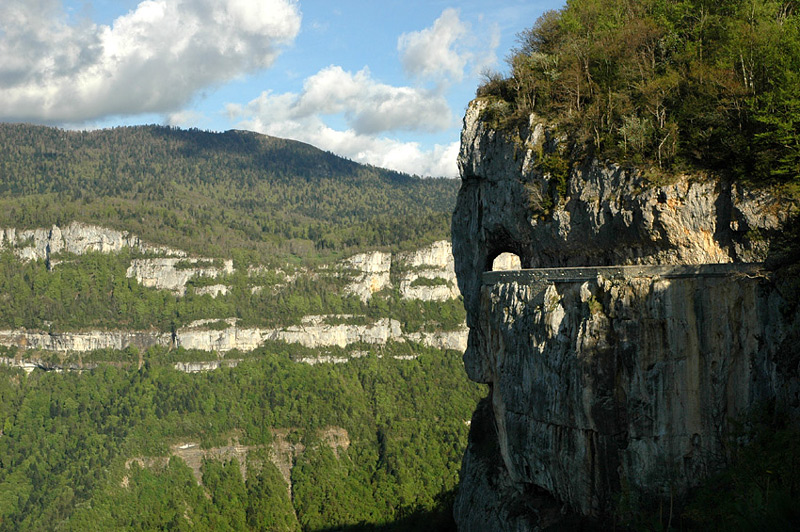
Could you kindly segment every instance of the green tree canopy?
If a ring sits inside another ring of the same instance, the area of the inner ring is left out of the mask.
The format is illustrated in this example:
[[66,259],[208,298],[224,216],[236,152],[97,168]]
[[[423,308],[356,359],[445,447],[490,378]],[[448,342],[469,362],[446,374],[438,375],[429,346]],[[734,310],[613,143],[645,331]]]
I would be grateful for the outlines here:
[[556,124],[569,139],[568,154],[571,159],[592,156],[675,171],[700,169],[725,172],[735,178],[758,183],[780,183],[797,189],[800,172],[800,8],[795,0],[570,0],[563,9],[546,13],[531,28],[518,35],[518,47],[510,59],[510,78],[490,77],[477,94],[510,102],[502,118],[508,126],[533,111]]

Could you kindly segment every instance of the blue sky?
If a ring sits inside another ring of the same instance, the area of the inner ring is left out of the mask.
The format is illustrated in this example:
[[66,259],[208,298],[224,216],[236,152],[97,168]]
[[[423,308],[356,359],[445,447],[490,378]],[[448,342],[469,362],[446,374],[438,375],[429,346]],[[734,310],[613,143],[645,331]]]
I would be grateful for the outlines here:
[[328,1],[318,0],[0,0],[0,121],[41,123],[81,129],[154,123],[221,131],[237,128],[300,140],[357,161],[420,175],[457,176],[456,162],[461,118],[484,69],[505,70],[505,60],[519,31],[531,26],[543,11],[561,8],[563,1],[490,0],[452,2],[436,0]]

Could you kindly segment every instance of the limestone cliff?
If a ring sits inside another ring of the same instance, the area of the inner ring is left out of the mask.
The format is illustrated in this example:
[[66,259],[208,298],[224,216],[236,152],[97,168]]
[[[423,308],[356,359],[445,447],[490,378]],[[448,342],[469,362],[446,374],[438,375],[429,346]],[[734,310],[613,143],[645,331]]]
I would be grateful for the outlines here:
[[[481,118],[485,103],[477,99],[466,112],[459,159],[462,183],[452,227],[455,268],[466,309],[470,334],[464,362],[471,379],[491,385],[489,421],[474,425],[462,472],[462,486],[456,504],[456,519],[463,530],[525,530],[546,518],[542,499],[552,500],[583,515],[606,516],[621,493],[632,498],[678,496],[718,467],[729,433],[729,421],[760,401],[774,399],[797,407],[797,368],[781,367],[778,360],[799,320],[757,264],[769,258],[771,242],[796,209],[768,194],[709,177],[679,176],[667,184],[651,184],[638,171],[596,161],[573,166],[564,184],[541,172],[538,157],[555,149],[560,138],[534,115],[525,130],[505,133],[492,130]],[[517,254],[525,271],[488,273],[495,258],[504,252]]]
[[18,330],[0,330],[0,346],[12,346],[29,349],[59,352],[85,352],[100,349],[114,349],[121,350],[131,346],[143,349],[156,345],[169,346],[172,340],[171,334],[153,331],[117,331],[99,330],[75,332],[49,332]]
[[244,352],[252,351],[267,341],[280,341],[299,344],[309,348],[322,348],[335,346],[344,348],[352,344],[361,343],[373,345],[384,345],[388,342],[413,342],[437,349],[450,349],[462,351],[466,348],[467,332],[465,328],[443,331],[403,332],[398,320],[383,318],[367,324],[359,323],[326,323],[327,316],[307,316],[302,324],[275,328],[239,327],[235,318],[228,319],[225,327],[221,329],[210,325],[221,321],[214,319],[197,321],[170,333],[155,331],[114,331],[48,332],[21,330],[0,330],[0,346],[67,353],[77,353],[103,349],[124,349],[131,346],[143,349],[156,345],[225,353],[234,349]]
[[428,301],[444,301],[456,298],[460,295],[457,285],[451,244],[447,241],[438,241],[426,247],[412,252],[400,253],[394,255],[377,251],[358,254],[342,261],[339,266],[351,280],[344,292],[356,295],[366,302],[377,292],[392,286],[392,271],[396,271],[399,277],[398,286],[401,298]]
[[[185,295],[187,283],[192,279],[204,277],[213,279],[228,276],[234,273],[233,261],[201,257],[190,257],[182,250],[151,244],[128,232],[79,222],[72,222],[63,227],[55,225],[49,228],[24,229],[10,228],[0,229],[0,250],[9,249],[22,261],[40,260],[46,262],[50,270],[63,262],[63,253],[79,255],[92,252],[117,253],[126,248],[149,256],[132,259],[126,272],[127,276],[148,287],[170,291],[178,295]],[[356,295],[366,303],[374,294],[392,286],[391,276],[393,268],[402,272],[399,284],[401,298],[428,301],[445,301],[459,296],[453,262],[452,249],[449,241],[438,241],[420,250],[395,255],[377,251],[356,254],[341,261],[336,267],[340,275],[349,279],[343,293]],[[248,277],[255,278],[261,275],[276,274],[284,278],[286,283],[291,283],[300,275],[318,275],[303,268],[287,273],[280,269],[273,271],[262,265],[251,265],[248,269]],[[194,287],[193,292],[199,295],[207,294],[215,298],[230,293],[231,288],[223,283]],[[253,293],[259,293],[264,287],[256,284],[250,288]],[[285,287],[285,282],[270,287],[276,289]]]
[[397,259],[404,270],[399,287],[402,298],[417,299],[428,301],[442,301],[458,297],[460,293],[457,286],[451,244],[447,241],[439,241],[427,247],[412,253],[401,254]]
[[345,293],[356,295],[365,302],[369,300],[373,294],[389,286],[390,280],[391,254],[376,251],[372,252],[357,254],[347,259],[343,263],[345,267],[351,269],[354,274],[352,281],[345,289]]
[[[133,259],[126,273],[128,277],[134,278],[144,286],[159,289],[169,290],[179,295],[184,295],[187,282],[194,277],[206,277],[215,278],[233,273],[233,261],[229,259],[223,262],[221,267],[203,264],[209,259],[187,258],[143,258],[139,259]],[[197,293],[213,293],[213,298],[220,292],[227,292],[227,288],[223,285],[213,285],[213,287],[204,287],[207,291],[201,291]],[[215,291],[209,289],[217,287]]]
[[[182,250],[151,244],[128,232],[77,222],[73,222],[62,228],[53,224],[52,228],[22,229],[8,228],[0,229],[0,250],[9,249],[22,261],[43,260],[51,270],[61,262],[60,254],[65,253],[80,255],[91,252],[117,253],[126,248],[142,253],[161,255],[160,257],[132,259],[127,275],[145,286],[169,290],[179,295],[184,295],[186,283],[194,277],[217,277],[234,273],[232,260],[223,260],[221,266],[214,265],[213,259],[190,257]],[[199,293],[209,293],[214,297],[220,293],[226,293],[228,288],[223,285],[200,288]]]
[[[343,347],[359,342],[383,346],[387,341],[416,342],[433,348],[463,350],[466,346],[466,331],[464,327],[446,331],[404,333],[397,320],[383,319],[370,324],[350,323],[329,324],[324,317],[306,316],[301,325],[271,328],[239,327],[231,320],[225,328],[207,326],[218,319],[204,320],[170,333],[156,331],[94,330],[52,332],[20,329],[0,331],[0,346],[56,352],[84,352],[99,349],[122,349],[133,346],[145,349],[153,345],[180,347],[224,353],[231,350],[252,351],[268,340],[296,343],[312,348],[336,346]],[[184,251],[151,244],[128,232],[77,222],[61,227],[30,229],[0,228],[0,250],[10,250],[20,261],[44,261],[51,271],[66,259],[64,254],[117,253],[127,249],[134,253],[125,274],[144,286],[184,296],[188,286],[194,294],[225,298],[233,288],[223,283],[235,272],[232,259],[189,257]],[[417,251],[393,254],[378,251],[356,254],[334,265],[324,265],[315,270],[300,267],[281,269],[268,268],[262,265],[251,265],[248,269],[251,293],[259,293],[266,287],[273,294],[290,292],[299,277],[317,278],[326,275],[347,279],[342,294],[354,294],[366,302],[375,294],[392,287],[392,275],[397,280],[400,298],[430,301],[444,301],[458,297],[451,245],[448,241],[439,241]],[[209,284],[208,279],[220,279],[219,283]]]
[[77,222],[73,222],[62,228],[55,225],[50,228],[41,228],[26,230],[12,228],[0,229],[0,249],[11,248],[17,256],[24,260],[44,260],[50,263],[52,254],[69,253],[80,255],[92,251],[105,253],[118,252],[126,247],[143,252],[162,254],[179,257],[187,256],[185,252],[167,247],[153,245],[140,240],[138,236],[122,231]]

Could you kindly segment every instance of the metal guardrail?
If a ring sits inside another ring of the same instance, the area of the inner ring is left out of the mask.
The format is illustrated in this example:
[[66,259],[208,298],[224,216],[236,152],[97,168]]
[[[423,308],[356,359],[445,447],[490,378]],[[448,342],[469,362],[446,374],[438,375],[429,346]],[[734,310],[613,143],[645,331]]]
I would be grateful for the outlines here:
[[605,278],[620,278],[624,279],[639,277],[680,278],[705,277],[724,277],[739,274],[760,274],[763,270],[763,263],[722,263],[718,264],[672,265],[633,265],[548,268],[496,271],[489,271],[482,274],[482,284],[498,284],[514,282],[520,283],[539,282],[578,282],[596,279],[599,275]]

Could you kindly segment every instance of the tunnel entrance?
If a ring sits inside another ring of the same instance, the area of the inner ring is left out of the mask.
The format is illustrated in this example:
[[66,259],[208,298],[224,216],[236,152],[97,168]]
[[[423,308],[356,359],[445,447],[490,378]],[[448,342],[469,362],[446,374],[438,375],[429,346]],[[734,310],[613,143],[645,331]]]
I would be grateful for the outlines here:
[[513,253],[505,252],[496,256],[492,262],[491,271],[521,270],[521,260],[519,256]]

